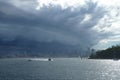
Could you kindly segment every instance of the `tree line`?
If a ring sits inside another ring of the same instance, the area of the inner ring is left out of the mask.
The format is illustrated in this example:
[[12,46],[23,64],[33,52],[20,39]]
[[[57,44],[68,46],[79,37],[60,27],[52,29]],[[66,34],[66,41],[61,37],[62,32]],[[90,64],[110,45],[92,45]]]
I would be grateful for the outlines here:
[[113,46],[104,50],[100,50],[95,52],[96,53],[90,53],[92,54],[88,57],[91,59],[114,59],[115,58],[120,59],[120,45],[115,45],[117,46]]

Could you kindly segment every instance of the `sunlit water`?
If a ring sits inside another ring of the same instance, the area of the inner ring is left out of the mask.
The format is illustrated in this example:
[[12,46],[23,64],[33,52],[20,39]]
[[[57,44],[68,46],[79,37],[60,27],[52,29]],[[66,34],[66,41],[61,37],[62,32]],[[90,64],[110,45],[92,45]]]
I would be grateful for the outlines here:
[[0,59],[0,80],[120,80],[120,61],[106,60],[82,60],[78,58],[57,58],[53,59],[53,61],[42,60],[38,60],[28,61],[28,59],[18,59],[14,58],[16,59]]

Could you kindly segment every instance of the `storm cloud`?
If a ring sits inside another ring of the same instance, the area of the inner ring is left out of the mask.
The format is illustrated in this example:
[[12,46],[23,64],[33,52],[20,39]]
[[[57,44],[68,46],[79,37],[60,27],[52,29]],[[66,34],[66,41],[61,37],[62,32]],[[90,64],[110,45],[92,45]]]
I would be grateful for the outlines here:
[[92,0],[88,1],[87,2],[86,0],[84,5],[78,5],[77,7],[69,6],[68,6],[64,8],[59,4],[55,5],[56,4],[49,3],[48,5],[44,4],[42,6],[38,6],[40,5],[37,0],[16,0],[18,1],[12,0],[8,1],[4,0],[1,0],[0,3],[0,39],[3,40],[10,40],[10,41],[14,40],[18,37],[22,37],[28,39],[41,42],[50,42],[55,41],[66,44],[75,45],[79,46],[84,48],[93,46],[97,44],[101,39],[103,39],[109,35],[111,35],[106,32],[105,34],[104,30],[98,31],[94,28],[100,24],[100,20],[104,17],[107,12],[106,8],[104,6],[100,6],[99,7],[98,2],[93,2]]

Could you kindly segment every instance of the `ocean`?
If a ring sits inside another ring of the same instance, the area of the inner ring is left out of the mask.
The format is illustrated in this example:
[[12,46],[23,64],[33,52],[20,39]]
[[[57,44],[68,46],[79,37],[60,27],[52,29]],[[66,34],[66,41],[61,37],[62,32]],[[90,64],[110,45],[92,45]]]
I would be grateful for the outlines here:
[[37,60],[37,59],[30,61],[29,62],[29,58],[10,58],[6,59],[0,59],[0,80],[120,80],[120,61],[108,60],[100,60],[82,59],[82,60],[79,58],[53,58],[53,61],[48,61],[47,59],[43,59]]

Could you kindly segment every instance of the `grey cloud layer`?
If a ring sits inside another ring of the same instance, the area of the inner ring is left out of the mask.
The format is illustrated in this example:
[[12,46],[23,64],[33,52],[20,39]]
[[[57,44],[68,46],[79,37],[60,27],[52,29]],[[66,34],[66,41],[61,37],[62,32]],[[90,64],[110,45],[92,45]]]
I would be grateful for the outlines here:
[[[76,8],[73,12],[71,9],[71,7],[64,9],[61,8],[61,6],[44,6],[39,10],[33,10],[33,7],[30,11],[30,9],[27,10],[23,9],[24,7],[20,6],[23,8],[18,7],[15,6],[8,2],[2,1],[0,1],[0,37],[1,39],[5,39],[14,40],[16,37],[20,36],[25,37],[29,39],[33,39],[34,40],[43,42],[48,41],[58,41],[64,43],[72,44],[77,45],[82,45],[82,47],[87,47],[95,44],[99,41],[99,37],[97,36],[100,34],[93,30],[92,29],[104,15],[105,13],[105,11],[103,7],[99,7],[98,8],[97,3],[90,2],[86,2],[86,5],[81,7]],[[84,19],[86,14],[92,15],[90,20],[83,23],[81,23]],[[27,0],[26,1],[27,3]]]

